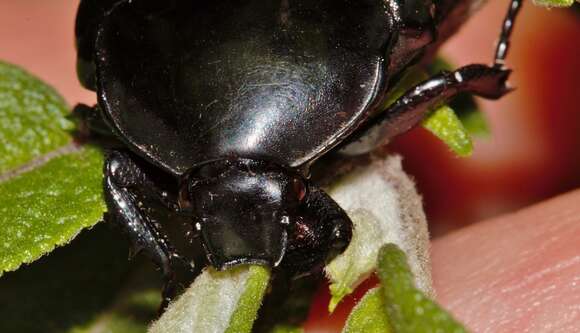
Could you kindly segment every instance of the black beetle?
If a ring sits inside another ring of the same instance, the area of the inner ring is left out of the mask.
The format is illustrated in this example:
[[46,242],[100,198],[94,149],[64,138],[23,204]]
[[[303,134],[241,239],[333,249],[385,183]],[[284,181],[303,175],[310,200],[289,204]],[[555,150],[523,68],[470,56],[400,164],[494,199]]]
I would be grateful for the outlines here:
[[[351,235],[351,221],[342,209],[309,179],[309,166],[326,153],[353,154],[370,151],[376,145],[415,126],[430,109],[464,91],[495,100],[510,91],[505,84],[510,72],[503,65],[513,21],[522,1],[512,0],[493,66],[471,65],[439,74],[412,88],[385,110],[381,110],[387,93],[406,68],[420,61],[437,38],[448,1],[410,0],[228,0],[213,1],[171,0],[81,0],[77,18],[78,73],[83,86],[98,92],[97,107],[77,106],[76,113],[91,131],[120,139],[124,146],[106,154],[104,189],[109,218],[127,231],[134,245],[147,253],[162,270],[165,277],[165,301],[172,293],[174,265],[183,260],[170,245],[160,226],[152,220],[138,198],[139,192],[155,196],[162,203],[189,216],[211,264],[218,269],[245,263],[281,266],[298,273],[317,267],[348,245]],[[168,188],[166,179],[177,180]]]

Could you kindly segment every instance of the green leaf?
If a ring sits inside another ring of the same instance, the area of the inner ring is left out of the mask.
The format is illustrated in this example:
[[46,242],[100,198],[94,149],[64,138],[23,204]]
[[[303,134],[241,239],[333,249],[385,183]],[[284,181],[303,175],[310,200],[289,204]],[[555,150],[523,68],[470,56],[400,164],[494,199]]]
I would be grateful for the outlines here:
[[[453,109],[465,128],[469,134],[476,136],[485,136],[490,134],[489,126],[483,114],[479,108],[473,95],[468,93],[461,93],[451,100],[448,104]],[[437,57],[428,67],[428,72],[432,75],[438,74],[442,71],[453,71],[455,68],[448,61],[441,57]]]
[[268,269],[260,266],[241,266],[222,272],[218,272],[211,268],[206,269],[180,298],[173,302],[161,318],[151,326],[149,333],[191,333],[196,332],[219,333],[228,332],[243,333],[250,332],[270,279],[270,273]]
[[264,295],[270,279],[270,273],[268,269],[260,266],[252,266],[248,269],[250,270],[250,275],[246,281],[244,293],[242,295],[232,316],[226,333],[238,333],[251,332],[254,321],[256,320],[258,311],[262,303],[262,299]]
[[490,132],[491,132],[487,121],[484,115],[480,110],[472,94],[462,93],[453,99],[449,104],[461,122],[466,131],[473,136],[484,137],[489,136]]
[[62,98],[46,85],[17,67],[0,62],[0,277],[4,272],[17,269],[22,263],[32,262],[60,245],[66,244],[84,228],[94,225],[102,216],[104,205],[101,195],[102,154],[94,148],[80,148],[73,143],[69,132],[73,129],[73,124],[65,118],[69,111]]
[[419,290],[414,285],[414,279],[407,263],[406,257],[403,251],[393,244],[383,246],[379,254],[378,273],[381,283],[384,300],[389,321],[394,331],[398,333],[445,332],[462,333],[467,332],[465,328],[434,302],[429,299]]
[[380,247],[386,243],[386,238],[389,233],[385,228],[381,220],[367,210],[361,209],[348,213],[353,223],[353,236],[349,245],[345,252],[336,258],[326,266],[326,273],[331,283],[329,287],[332,296],[329,305],[329,312],[333,312],[342,299],[353,292],[355,288],[371,274],[376,269],[377,255]]
[[64,117],[69,110],[64,101],[54,90],[34,77],[15,66],[0,62],[0,174],[18,167],[71,142],[71,138],[67,131],[73,130],[73,124]]
[[386,312],[381,288],[374,288],[376,289],[369,290],[353,309],[349,315],[346,323],[342,332],[345,333],[357,333],[361,332],[370,333],[388,333],[392,332]]
[[396,232],[397,228],[390,224],[398,222],[400,212],[392,185],[382,177],[386,170],[383,164],[374,164],[368,167],[361,168],[338,178],[325,190],[347,213],[353,223],[352,238],[346,250],[326,265],[325,270],[330,286],[331,299],[328,306],[329,312],[333,312],[344,297],[352,293],[356,287],[372,274],[376,270],[377,256],[381,247],[397,238]]
[[413,183],[403,172],[400,157],[391,157],[381,160],[377,160],[366,166],[360,167],[337,179],[325,191],[346,211],[353,223],[353,235],[350,243],[346,250],[331,261],[325,268],[326,274],[330,282],[331,298],[328,311],[332,312],[340,301],[376,270],[378,253],[382,246],[389,243],[400,244],[408,253],[413,269],[421,277],[416,283],[426,290],[430,289],[428,257],[428,237],[425,217],[420,213],[422,208]]
[[448,106],[444,105],[435,111],[425,119],[423,121],[423,126],[444,142],[445,142],[450,149],[459,156],[468,156],[472,154],[473,148],[471,137],[453,110]]
[[569,7],[573,5],[574,4],[574,0],[533,0],[533,3],[536,5],[550,8],[551,7]]
[[17,269],[23,263],[29,263],[54,249],[56,246],[66,244],[78,234],[81,229],[94,225],[102,216],[105,206],[101,197],[102,161],[102,153],[94,148],[82,148],[70,154],[56,157],[34,170],[17,176],[0,184],[0,273]]

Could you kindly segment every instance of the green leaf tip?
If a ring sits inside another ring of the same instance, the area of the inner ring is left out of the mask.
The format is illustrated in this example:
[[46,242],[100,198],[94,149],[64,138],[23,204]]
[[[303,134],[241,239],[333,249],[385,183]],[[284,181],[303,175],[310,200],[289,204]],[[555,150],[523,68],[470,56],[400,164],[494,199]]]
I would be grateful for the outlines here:
[[574,0],[533,0],[533,3],[538,6],[546,7],[550,8],[555,7],[569,7],[573,5],[574,4]]
[[18,167],[71,142],[72,140],[68,132],[73,129],[73,124],[64,117],[69,111],[64,99],[50,87],[18,67],[0,61],[0,174]]
[[101,196],[102,166],[102,153],[94,148],[81,148],[73,152],[56,157],[35,169],[0,183],[0,274],[17,269],[23,263],[30,263],[58,246],[66,244],[84,228],[92,226],[101,219],[105,206]]
[[450,149],[459,156],[462,157],[470,156],[473,151],[473,143],[470,135],[462,123],[453,110],[449,106],[445,105],[435,111],[425,119],[423,121],[422,125],[428,130],[444,142],[445,142]]
[[329,313],[333,313],[344,297],[351,294],[354,290],[347,285],[343,279],[337,283],[333,283],[329,286],[331,297],[329,302],[328,309]]
[[211,268],[205,269],[201,275],[197,277],[193,284],[175,301],[169,307],[162,317],[150,327],[149,333],[192,333],[197,332],[220,333],[250,333],[269,283],[270,275],[269,269],[259,266],[240,266],[222,272],[218,272]]
[[486,118],[479,108],[472,94],[463,93],[459,95],[450,102],[449,105],[455,112],[457,116],[460,120],[463,126],[470,135],[478,137],[489,137],[491,132],[490,127]]
[[246,283],[245,290],[240,299],[236,309],[232,316],[226,333],[240,333],[251,332],[253,324],[257,317],[258,311],[262,303],[262,300],[268,286],[270,277],[270,271],[266,268],[262,266],[252,266],[248,269],[250,270],[250,275]]
[[377,218],[369,211],[362,209],[352,211],[349,215],[353,223],[353,234],[351,242],[345,251],[326,266],[326,272],[331,282],[330,286],[331,298],[328,307],[329,312],[332,313],[344,297],[352,293],[356,287],[376,269],[376,260],[378,252],[381,246],[386,243],[386,232],[381,220]]
[[328,308],[332,312],[343,298],[353,291],[377,269],[378,253],[382,246],[389,243],[400,244],[407,251],[413,272],[417,272],[419,287],[429,293],[431,286],[428,252],[428,234],[425,216],[422,212],[422,205],[413,183],[402,170],[401,158],[397,156],[390,156],[386,158],[379,158],[364,166],[360,166],[341,176],[334,179],[332,183],[324,189],[344,210],[351,219],[353,226],[352,238],[347,249],[325,266],[325,272],[330,284],[331,299]]
[[413,275],[410,270],[404,252],[394,244],[387,244],[379,251],[378,272],[381,283],[381,288],[388,317],[394,332],[401,333],[438,332],[467,333],[466,329],[439,306],[428,298],[414,286]]
[[[475,136],[486,136],[490,134],[489,126],[473,95],[468,93],[461,93],[448,102],[449,107],[454,111],[468,133]],[[454,67],[451,63],[441,56],[437,56],[428,67],[428,72],[432,75],[436,75],[443,71],[453,71]]]
[[368,291],[365,295],[352,310],[343,329],[342,333],[358,333],[362,332],[369,333],[389,333],[393,331],[389,323],[389,320],[385,311],[385,305],[382,294],[381,288],[379,287]]

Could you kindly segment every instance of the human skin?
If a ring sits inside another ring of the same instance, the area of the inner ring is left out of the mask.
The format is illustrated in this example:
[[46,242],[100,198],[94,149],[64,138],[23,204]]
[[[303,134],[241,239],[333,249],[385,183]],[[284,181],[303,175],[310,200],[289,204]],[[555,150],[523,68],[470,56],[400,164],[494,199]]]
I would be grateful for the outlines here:
[[[450,233],[434,239],[432,247],[433,271],[438,301],[475,332],[579,332],[580,326],[580,191],[573,192],[519,212],[463,227],[464,223],[515,209],[546,197],[578,186],[580,154],[576,152],[580,120],[575,102],[580,94],[578,82],[578,47],[569,42],[578,34],[578,23],[557,11],[545,12],[526,3],[521,24],[516,27],[513,53],[509,57],[510,65],[515,68],[513,83],[520,89],[499,102],[483,104],[492,126],[492,138],[476,142],[476,154],[468,160],[458,160],[447,153],[446,148],[419,129],[395,142],[396,149],[406,157],[405,167],[418,179],[419,191],[426,194],[426,203],[436,234]],[[72,27],[77,0],[1,0],[0,5],[0,58],[22,66],[51,84],[72,104],[79,102],[94,103],[94,93],[82,89],[75,78]],[[508,2],[494,0],[467,28],[478,34],[452,40],[445,50],[459,66],[472,61],[490,62],[495,32]],[[321,291],[306,327],[308,332],[339,332],[352,300],[339,308],[333,317],[325,316],[325,294]],[[518,43],[523,33],[537,38]],[[560,39],[547,36],[565,36]]]
[[434,241],[432,247],[433,274],[438,301],[475,332],[580,332],[580,189],[567,194],[520,211],[466,227]]

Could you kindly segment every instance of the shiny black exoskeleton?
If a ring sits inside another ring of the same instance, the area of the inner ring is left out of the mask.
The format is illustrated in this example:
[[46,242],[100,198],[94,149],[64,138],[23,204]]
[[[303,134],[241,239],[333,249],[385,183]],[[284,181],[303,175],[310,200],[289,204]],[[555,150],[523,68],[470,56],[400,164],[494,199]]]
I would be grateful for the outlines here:
[[[309,166],[327,152],[354,154],[370,151],[374,146],[413,127],[432,108],[464,91],[495,100],[505,94],[508,71],[502,65],[513,20],[521,2],[514,0],[504,27],[494,66],[470,65],[453,72],[444,72],[414,87],[384,111],[386,93],[406,68],[422,59],[451,14],[462,1],[396,0],[166,0],[81,0],[77,19],[78,72],[84,87],[97,91],[99,104],[94,108],[79,106],[75,112],[93,132],[118,138],[125,146],[107,154],[104,187],[109,218],[127,230],[135,246],[145,251],[161,268],[166,278],[165,296],[171,295],[174,265],[183,260],[173,249],[158,224],[152,221],[136,193],[148,193],[170,208],[187,215],[206,252],[209,262],[218,269],[245,263],[281,266],[297,273],[317,267],[349,245],[352,223],[343,210],[309,179]],[[159,172],[175,183],[160,181]]]

